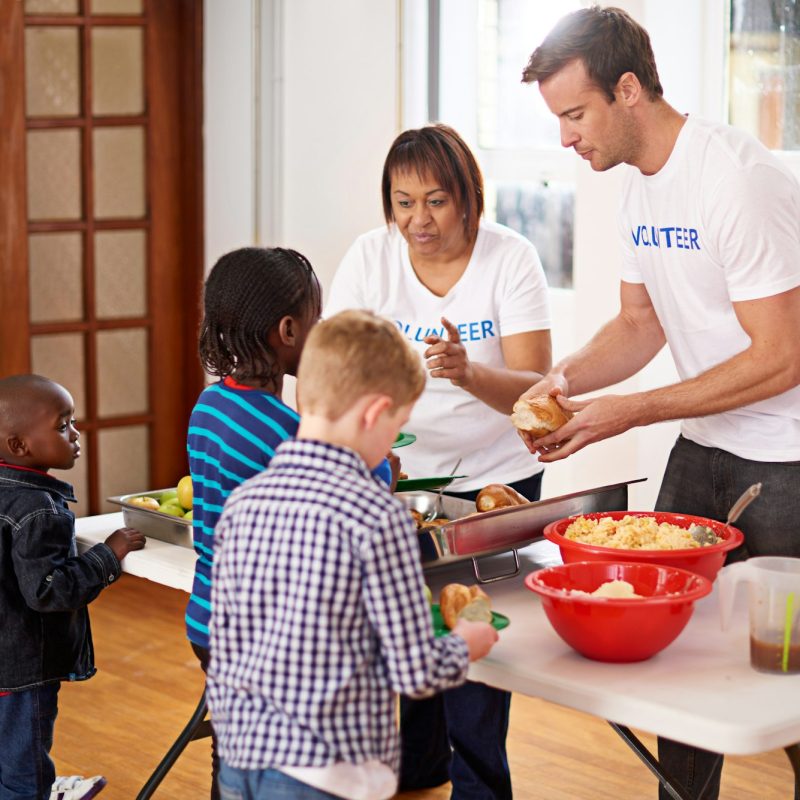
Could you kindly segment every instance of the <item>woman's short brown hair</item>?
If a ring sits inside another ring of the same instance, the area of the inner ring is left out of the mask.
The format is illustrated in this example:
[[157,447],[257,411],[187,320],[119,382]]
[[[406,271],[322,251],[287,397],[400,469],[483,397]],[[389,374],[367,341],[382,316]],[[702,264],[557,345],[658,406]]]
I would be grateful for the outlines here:
[[409,129],[400,134],[392,144],[385,160],[382,178],[382,197],[384,214],[387,224],[394,222],[391,193],[392,176],[399,173],[415,172],[421,177],[429,176],[451,195],[459,212],[463,215],[464,232],[468,241],[473,241],[477,233],[480,216],[483,212],[483,181],[480,169],[474,156],[467,145],[455,130],[445,124],[437,124],[415,129]]
[[606,95],[611,103],[615,101],[614,90],[620,77],[627,72],[634,73],[652,101],[664,95],[658,75],[655,59],[647,31],[621,8],[593,6],[570,13],[561,19],[531,56],[522,76],[522,83],[542,82],[556,73],[572,61],[582,60],[589,77]]

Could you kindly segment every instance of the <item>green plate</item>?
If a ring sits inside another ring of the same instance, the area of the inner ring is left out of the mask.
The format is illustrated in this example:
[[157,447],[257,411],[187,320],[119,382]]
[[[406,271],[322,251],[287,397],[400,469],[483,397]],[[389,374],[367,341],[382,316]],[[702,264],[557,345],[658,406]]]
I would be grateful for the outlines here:
[[[432,604],[431,607],[434,631],[436,638],[441,637],[450,633],[449,629],[445,626],[441,616],[440,608],[439,604]],[[507,627],[510,623],[510,618],[492,611],[492,624],[495,629],[499,631]]]
[[465,475],[448,476],[398,480],[395,492],[418,491],[436,489],[448,486],[454,479],[468,477]]
[[416,441],[416,436],[411,433],[400,432],[392,446],[393,449],[409,445]]

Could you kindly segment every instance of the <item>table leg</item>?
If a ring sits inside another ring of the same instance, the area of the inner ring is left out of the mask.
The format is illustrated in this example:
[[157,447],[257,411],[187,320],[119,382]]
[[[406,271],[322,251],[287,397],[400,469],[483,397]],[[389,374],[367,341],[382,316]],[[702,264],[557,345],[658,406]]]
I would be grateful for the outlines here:
[[785,751],[793,769],[795,786],[794,795],[795,800],[800,800],[800,743],[795,743],[784,748]]
[[[693,796],[683,786],[667,773],[663,769],[657,760],[629,728],[609,721],[609,724],[650,770],[654,774],[670,796],[676,800],[693,800]],[[702,797],[707,785],[695,796]],[[794,800],[800,800],[797,796]]]
[[207,718],[207,705],[204,691],[199,702],[188,723],[151,775],[137,796],[137,800],[148,800],[165,777],[189,742],[211,736],[211,722]]

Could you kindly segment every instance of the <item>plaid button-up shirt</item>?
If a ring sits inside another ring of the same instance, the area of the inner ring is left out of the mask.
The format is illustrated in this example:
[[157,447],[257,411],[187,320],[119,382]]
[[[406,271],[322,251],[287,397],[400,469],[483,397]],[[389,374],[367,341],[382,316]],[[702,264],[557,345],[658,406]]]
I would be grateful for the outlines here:
[[216,528],[212,587],[211,662],[208,678],[208,698],[222,759],[232,767],[247,769],[288,766],[321,766],[341,761],[358,764],[375,758],[398,769],[399,748],[394,709],[394,692],[421,697],[462,683],[468,667],[467,644],[458,636],[434,639],[430,611],[423,594],[423,577],[415,527],[404,505],[371,476],[365,462],[353,451],[312,440],[291,440],[279,446],[268,470],[247,481],[231,494]]

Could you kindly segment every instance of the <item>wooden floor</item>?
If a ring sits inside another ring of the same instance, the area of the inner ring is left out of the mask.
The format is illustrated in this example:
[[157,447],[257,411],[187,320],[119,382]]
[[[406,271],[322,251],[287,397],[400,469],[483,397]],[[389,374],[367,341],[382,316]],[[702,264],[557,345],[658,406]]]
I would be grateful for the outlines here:
[[[103,774],[109,779],[102,800],[134,800],[150,773],[190,717],[203,688],[202,673],[182,631],[186,594],[126,575],[90,606],[99,674],[86,683],[63,684],[53,753],[59,774]],[[656,797],[656,780],[603,720],[524,696],[514,695],[508,745],[515,796],[519,800],[633,800]],[[790,766],[782,750],[751,758],[727,758],[723,776],[723,800],[791,800],[793,783]],[[210,778],[210,749],[207,739],[191,743],[154,796],[155,800],[192,800],[207,797]],[[448,800],[449,784],[436,789],[399,795],[405,800]],[[640,733],[647,746],[654,750],[654,738]]]

